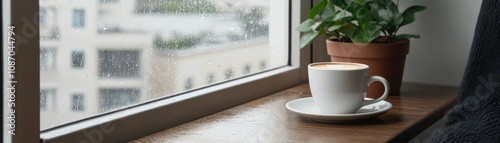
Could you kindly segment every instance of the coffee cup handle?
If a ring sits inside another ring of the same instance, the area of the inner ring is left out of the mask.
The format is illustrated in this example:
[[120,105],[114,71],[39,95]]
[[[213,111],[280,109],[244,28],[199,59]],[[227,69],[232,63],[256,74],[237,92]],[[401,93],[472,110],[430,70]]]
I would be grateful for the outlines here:
[[376,99],[372,100],[364,100],[362,106],[368,105],[371,104],[376,103],[383,100],[387,97],[389,92],[389,87],[390,89],[388,81],[384,78],[379,76],[371,76],[369,80],[368,81],[368,85],[366,86],[369,86],[372,82],[377,81],[381,82],[384,86],[385,90],[382,96]]

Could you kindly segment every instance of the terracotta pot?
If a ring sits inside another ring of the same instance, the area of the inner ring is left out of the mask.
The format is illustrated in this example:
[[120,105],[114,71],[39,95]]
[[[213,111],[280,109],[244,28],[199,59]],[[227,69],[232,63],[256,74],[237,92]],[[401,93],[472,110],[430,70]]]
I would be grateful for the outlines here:
[[[340,42],[329,40],[327,40],[327,52],[331,57],[331,62],[347,62],[362,63],[368,65],[370,68],[370,75],[376,75],[381,76],[387,79],[390,85],[390,91],[389,95],[399,95],[406,57],[409,51],[409,40],[400,41],[392,43],[378,43],[360,44],[348,42]],[[382,84],[378,82],[374,82],[369,87],[367,93],[367,97],[375,98],[380,96],[383,94],[384,88]]]

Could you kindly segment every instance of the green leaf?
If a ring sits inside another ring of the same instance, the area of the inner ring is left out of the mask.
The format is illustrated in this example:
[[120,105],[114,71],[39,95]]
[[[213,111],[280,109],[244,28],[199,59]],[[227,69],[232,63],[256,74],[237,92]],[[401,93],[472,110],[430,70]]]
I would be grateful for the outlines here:
[[335,15],[335,10],[334,6],[330,3],[327,3],[327,5],[324,9],[320,14],[321,18],[323,19],[327,19],[331,17],[334,17]]
[[411,23],[415,21],[415,15],[413,15],[417,12],[418,12],[422,11],[426,9],[426,7],[422,6],[412,6],[408,8],[402,13],[402,15],[404,18],[404,19],[400,26],[406,25]]
[[390,10],[386,9],[379,9],[377,12],[378,16],[382,19],[387,21],[388,20],[392,17],[393,17],[393,14]]
[[335,5],[329,2],[327,3],[327,7],[331,10],[335,12],[336,8],[335,10]]
[[311,32],[306,32],[300,39],[300,47],[302,48],[311,43],[320,33],[319,31],[309,31]]
[[377,0],[376,2],[380,3],[382,5],[390,5],[388,4],[393,3],[392,0]]
[[399,34],[401,35],[397,35],[393,38],[397,40],[402,40],[412,38],[420,38],[420,35],[416,34]]
[[379,21],[382,20],[387,20],[387,21],[394,15],[399,13],[399,11],[397,5],[391,0],[380,0],[378,1],[373,1],[367,5],[371,6],[370,7],[373,14]]
[[295,30],[301,32],[306,32],[312,30],[311,26],[312,27],[316,22],[315,21],[311,19],[307,19],[307,20],[301,23]]
[[371,2],[373,3],[368,3],[368,4],[371,8],[372,9],[376,10],[381,9],[381,6],[377,3],[375,3]]
[[338,13],[337,13],[333,19],[333,21],[337,21],[343,18],[348,17],[346,13],[346,11],[342,11]]
[[308,17],[309,19],[313,19],[324,10],[327,3],[327,0],[322,0],[314,6],[309,12]]
[[370,11],[370,9],[368,5],[366,5],[362,7],[358,10],[357,9],[356,16],[358,21],[360,25],[365,24],[363,23],[368,23],[370,20],[371,22],[373,17]]
[[353,42],[358,43],[369,43],[380,36],[380,31],[382,27],[373,23],[370,22],[363,25],[360,25],[356,31],[355,35],[352,38]]
[[344,9],[347,10],[349,12],[353,14],[353,16],[355,16],[357,11],[363,7],[364,5],[359,4],[354,2],[350,2],[346,8]]
[[344,0],[329,0],[329,2],[335,5],[336,6],[337,6],[342,9],[346,9],[346,8],[348,5],[346,1]]
[[378,11],[379,10],[381,9],[379,5],[380,4],[374,3],[368,3],[368,4],[370,8],[370,12],[374,17],[375,18],[379,21],[383,21],[384,19],[379,16]]
[[389,21],[386,22],[388,22],[387,24],[389,25],[382,25],[382,24],[385,24],[383,23],[382,22],[381,26],[383,26],[384,30],[389,34],[395,34],[397,32],[398,28],[398,26],[402,23],[403,19],[402,15],[398,13],[397,13],[391,17]]
[[316,22],[313,26],[312,24],[311,29],[316,30],[318,30],[318,28],[323,28],[321,26],[323,22],[321,21]]
[[333,31],[337,30],[343,26],[344,25],[334,25],[330,27],[329,26],[328,31]]
[[381,21],[377,24],[383,27],[387,26],[388,24],[388,22],[386,21]]
[[361,4],[361,5],[365,3],[365,0],[355,0],[356,3]]
[[341,19],[337,21],[342,21],[349,22],[353,20],[353,17],[352,16],[349,16],[345,17],[341,18],[343,19]]
[[385,3],[387,4],[384,4],[388,9],[392,11],[392,13],[399,13],[399,11],[398,7],[396,3],[393,2],[395,1],[389,0]]
[[355,32],[357,28],[357,26],[355,24],[351,23],[347,23],[343,25],[339,28],[339,32],[340,32],[348,36],[349,37],[353,37]]
[[403,18],[402,14],[396,13],[392,18],[393,20],[392,21],[395,27],[396,27],[401,24],[404,20],[404,16]]

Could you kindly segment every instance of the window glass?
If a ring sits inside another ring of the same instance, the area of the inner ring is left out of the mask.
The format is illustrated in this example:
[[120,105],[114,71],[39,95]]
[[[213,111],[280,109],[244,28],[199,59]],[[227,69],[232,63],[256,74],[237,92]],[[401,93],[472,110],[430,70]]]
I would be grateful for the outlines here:
[[207,84],[211,84],[215,82],[215,75],[212,73],[210,73],[207,78]]
[[46,24],[47,15],[47,11],[46,8],[40,8],[39,13],[39,22],[41,27],[45,26]]
[[233,70],[231,69],[227,69],[225,73],[224,72],[225,76],[225,79],[229,79],[233,78]]
[[83,9],[74,9],[73,11],[73,15],[72,26],[75,28],[80,28],[84,27],[85,21],[85,14]]
[[75,111],[83,111],[84,109],[85,104],[84,103],[84,95],[81,93],[77,93],[72,95],[72,110]]
[[[42,17],[40,31],[40,87],[50,87],[57,90],[56,110],[45,110],[41,108],[41,130],[46,129],[137,104],[182,93],[188,90],[196,90],[200,88],[232,80],[285,66],[288,62],[288,20],[287,2],[280,0],[110,0],[84,1],[62,1],[40,0],[40,12]],[[41,91],[41,103],[46,102],[49,98]],[[74,47],[85,47],[78,50],[70,49]]]
[[129,88],[103,88],[105,89],[100,89],[100,110],[105,111],[111,110],[114,109],[128,105],[130,105],[139,101],[139,89]]
[[40,51],[40,69],[43,70],[48,70],[55,69],[56,67],[56,49],[52,48],[41,48]]
[[139,77],[140,62],[139,61],[139,50],[100,50],[99,53],[99,70],[101,78],[128,78]]
[[40,109],[43,110],[53,110],[55,108],[56,102],[56,90],[54,89],[41,89],[40,94]]
[[184,89],[187,90],[192,89],[193,85],[193,81],[192,78],[188,78],[187,80],[186,78]]
[[251,71],[251,65],[250,64],[246,64],[244,67],[243,72],[243,74],[249,74]]
[[[57,10],[58,10],[56,6],[57,5],[44,5],[40,7],[40,11],[39,14],[40,15],[39,19],[40,25],[39,23],[40,28],[39,31],[41,43],[51,42],[55,42],[55,40],[59,39],[59,30],[60,26],[58,22],[57,24],[58,19],[57,19],[60,15]],[[54,45],[46,44],[41,44],[44,45],[49,46],[49,47]],[[41,3],[43,3],[42,0]]]
[[72,56],[72,67],[75,68],[80,68],[84,67],[84,63],[85,65],[84,60],[85,60],[84,57],[84,52],[78,51],[73,51]]

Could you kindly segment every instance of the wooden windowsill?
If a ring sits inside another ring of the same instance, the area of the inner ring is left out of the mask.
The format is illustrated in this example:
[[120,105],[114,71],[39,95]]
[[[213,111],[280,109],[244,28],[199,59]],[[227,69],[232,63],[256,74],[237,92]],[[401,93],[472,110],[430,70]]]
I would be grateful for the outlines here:
[[244,104],[197,120],[162,131],[136,140],[131,142],[248,142],[407,142],[438,120],[450,109],[455,102],[457,91],[456,87],[441,86],[415,83],[403,83],[400,96],[389,96],[386,100],[393,104],[393,108],[388,112],[376,118],[361,122],[345,124],[334,124],[317,122],[309,119],[303,118],[286,109],[285,104],[290,101],[296,99],[311,96],[308,83],[306,83]]

